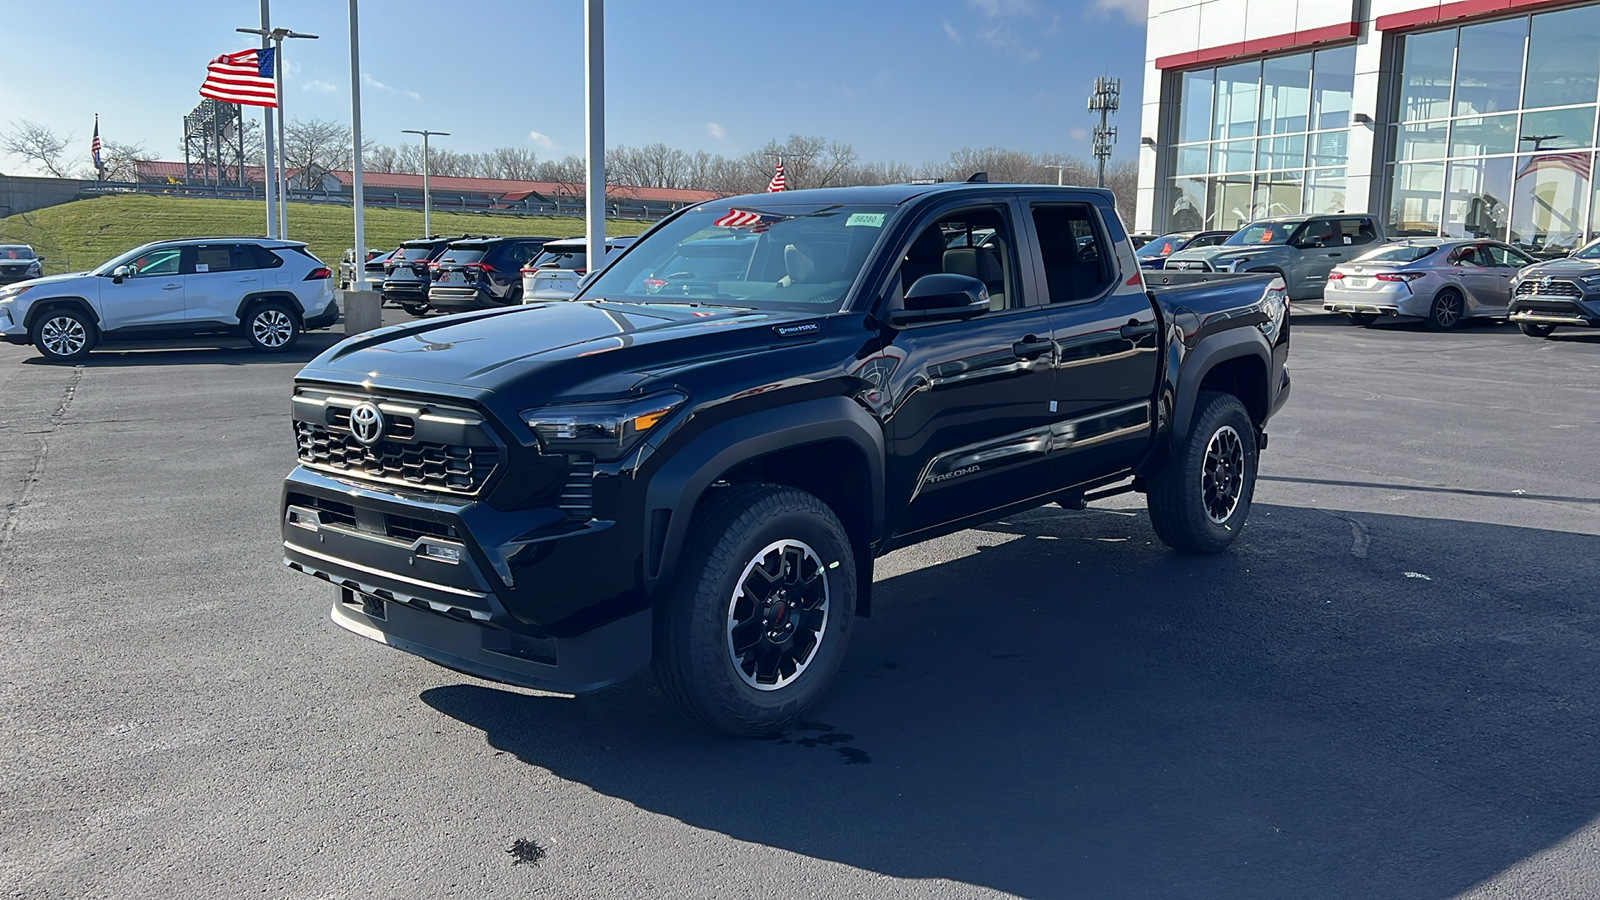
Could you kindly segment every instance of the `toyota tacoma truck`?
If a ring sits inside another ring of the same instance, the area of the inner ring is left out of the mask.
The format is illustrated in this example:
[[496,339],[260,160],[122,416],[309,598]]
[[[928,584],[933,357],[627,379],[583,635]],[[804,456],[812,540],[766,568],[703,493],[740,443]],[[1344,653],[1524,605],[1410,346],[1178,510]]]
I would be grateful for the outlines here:
[[1049,502],[1073,509],[1114,493],[1145,492],[1155,533],[1178,552],[1220,553],[1237,538],[1249,512],[1267,421],[1289,396],[1287,289],[1275,275],[1153,273],[1147,285],[1108,191],[966,182],[796,191],[712,200],[670,216],[585,281],[574,299],[428,319],[351,338],[315,358],[295,379],[291,408],[299,462],[281,489],[284,563],[337,586],[331,618],[345,629],[479,678],[563,692],[591,692],[652,666],[667,698],[691,719],[730,734],[770,734],[815,703],[838,669],[857,619],[871,616],[874,559],[896,549]]

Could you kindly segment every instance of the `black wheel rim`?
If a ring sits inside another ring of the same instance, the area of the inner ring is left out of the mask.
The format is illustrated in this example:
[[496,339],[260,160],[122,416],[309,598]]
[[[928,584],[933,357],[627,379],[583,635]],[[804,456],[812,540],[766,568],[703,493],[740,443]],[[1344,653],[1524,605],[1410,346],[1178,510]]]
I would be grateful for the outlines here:
[[1237,431],[1230,426],[1222,426],[1212,436],[1207,447],[1201,478],[1202,502],[1208,519],[1215,524],[1225,524],[1236,510],[1242,496],[1245,476],[1245,457],[1242,441]]
[[827,570],[818,554],[802,541],[787,539],[768,544],[749,561],[737,582],[728,606],[726,644],[732,664],[745,684],[762,691],[780,690],[798,680],[815,659],[828,627],[829,597]]
[[1462,299],[1452,293],[1439,297],[1435,305],[1434,319],[1441,329],[1448,329],[1454,327],[1462,317]]
[[40,344],[51,354],[64,357],[79,353],[87,343],[87,331],[83,323],[71,316],[56,316],[46,320],[40,330]]

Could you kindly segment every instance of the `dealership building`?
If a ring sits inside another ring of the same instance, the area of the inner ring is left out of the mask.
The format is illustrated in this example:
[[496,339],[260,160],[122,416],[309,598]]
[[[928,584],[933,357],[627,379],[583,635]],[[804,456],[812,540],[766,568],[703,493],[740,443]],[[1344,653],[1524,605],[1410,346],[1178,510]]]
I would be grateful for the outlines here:
[[1303,213],[1364,212],[1379,216],[1389,234],[1491,237],[1550,254],[1600,235],[1600,199],[1593,176],[1600,79],[1600,2],[1546,0],[1151,0],[1141,126],[1137,231],[1159,232],[1238,227],[1251,219]]

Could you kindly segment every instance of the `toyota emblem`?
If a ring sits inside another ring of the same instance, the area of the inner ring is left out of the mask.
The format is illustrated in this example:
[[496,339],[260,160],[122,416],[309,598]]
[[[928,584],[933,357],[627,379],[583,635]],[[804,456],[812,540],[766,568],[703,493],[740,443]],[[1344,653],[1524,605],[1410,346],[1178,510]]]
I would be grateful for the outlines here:
[[1540,284],[1541,288],[1548,289],[1553,285],[1553,278],[1550,276],[1545,276],[1541,279]]
[[353,435],[363,445],[370,446],[378,442],[384,434],[385,422],[382,414],[376,405],[370,402],[363,402],[353,408],[350,413],[350,428]]

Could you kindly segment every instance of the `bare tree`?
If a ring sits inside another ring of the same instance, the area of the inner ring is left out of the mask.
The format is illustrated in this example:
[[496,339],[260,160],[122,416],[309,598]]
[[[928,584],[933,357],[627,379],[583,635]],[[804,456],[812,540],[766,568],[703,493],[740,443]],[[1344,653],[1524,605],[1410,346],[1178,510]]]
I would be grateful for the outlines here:
[[108,140],[103,140],[101,156],[103,177],[108,181],[135,182],[139,177],[139,164],[154,158],[146,149],[142,143],[125,143]]
[[[292,120],[285,126],[283,157],[289,169],[299,169],[313,165],[332,170],[345,170],[351,168],[354,153],[351,131],[348,125],[328,120]],[[371,150],[372,144],[363,142],[363,156]]]
[[484,161],[490,177],[512,180],[533,181],[538,167],[538,159],[534,152],[525,148],[513,147],[499,147],[488,152]]
[[10,131],[0,136],[0,149],[7,153],[22,157],[25,161],[53,177],[64,178],[74,177],[75,166],[69,161],[67,150],[73,140],[72,134],[61,135],[47,126],[23,119],[19,124],[14,122]]

